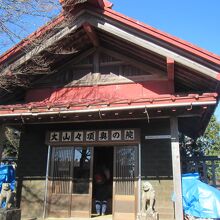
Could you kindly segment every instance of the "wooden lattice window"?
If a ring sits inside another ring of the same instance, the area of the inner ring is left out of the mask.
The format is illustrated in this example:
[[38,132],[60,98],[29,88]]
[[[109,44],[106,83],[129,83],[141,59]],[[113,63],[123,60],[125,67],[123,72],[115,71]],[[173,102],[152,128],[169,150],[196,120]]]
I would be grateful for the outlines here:
[[90,165],[91,157],[91,152],[90,148],[82,147],[76,147],[78,148],[70,147],[54,147],[52,152],[51,165],[50,173],[50,177],[52,181],[52,193],[57,194],[87,194],[89,191]]
[[115,193],[118,195],[132,195],[134,194],[135,186],[135,182],[137,174],[137,161],[138,163],[137,156],[137,148],[132,146],[130,147],[117,147],[115,150],[115,184],[116,182],[115,189]]

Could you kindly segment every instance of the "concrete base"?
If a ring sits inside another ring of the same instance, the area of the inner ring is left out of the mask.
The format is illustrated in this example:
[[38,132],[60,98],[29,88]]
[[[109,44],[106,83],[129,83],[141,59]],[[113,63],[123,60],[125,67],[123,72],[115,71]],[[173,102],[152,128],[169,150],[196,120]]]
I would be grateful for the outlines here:
[[152,213],[154,214],[150,214],[144,213],[138,214],[138,220],[159,220],[159,214],[156,212]]
[[4,209],[0,209],[0,220],[20,220],[21,218],[21,210],[19,209],[10,209],[6,210]]
[[[112,215],[107,215],[103,216],[99,216],[90,218],[81,218],[77,217],[65,218],[46,218],[45,220],[110,220],[114,219],[112,217]],[[33,219],[21,219],[24,220],[35,220]],[[42,220],[44,219],[36,219],[38,220]]]

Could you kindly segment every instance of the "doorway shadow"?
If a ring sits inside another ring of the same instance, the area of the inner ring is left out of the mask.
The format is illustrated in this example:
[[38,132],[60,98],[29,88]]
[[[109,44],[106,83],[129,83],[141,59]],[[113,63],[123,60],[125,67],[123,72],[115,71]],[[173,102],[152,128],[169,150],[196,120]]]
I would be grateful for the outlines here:
[[101,206],[100,208],[100,203],[97,203],[97,201],[107,201],[105,215],[106,217],[112,215],[112,203],[113,181],[113,147],[105,147],[101,146],[103,147],[94,147],[94,152],[93,173],[93,184],[92,205],[92,217],[97,217],[97,211],[101,208],[101,211],[105,203],[101,202]]

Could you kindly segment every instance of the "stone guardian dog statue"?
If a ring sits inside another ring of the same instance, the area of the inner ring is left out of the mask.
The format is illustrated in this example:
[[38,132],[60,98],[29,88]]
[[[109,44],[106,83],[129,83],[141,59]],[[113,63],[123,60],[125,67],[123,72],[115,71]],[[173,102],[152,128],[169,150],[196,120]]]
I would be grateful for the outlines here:
[[10,188],[10,184],[8,183],[3,183],[2,186],[2,188],[0,196],[0,207],[2,207],[2,204],[5,200],[6,205],[5,203],[5,209],[7,209],[11,208],[13,204],[12,205],[13,201],[12,203],[13,198],[13,194]]
[[144,220],[158,220],[158,214],[155,210],[154,208],[155,204],[155,191],[153,187],[150,182],[146,181],[142,183],[142,203],[141,218],[139,219]]

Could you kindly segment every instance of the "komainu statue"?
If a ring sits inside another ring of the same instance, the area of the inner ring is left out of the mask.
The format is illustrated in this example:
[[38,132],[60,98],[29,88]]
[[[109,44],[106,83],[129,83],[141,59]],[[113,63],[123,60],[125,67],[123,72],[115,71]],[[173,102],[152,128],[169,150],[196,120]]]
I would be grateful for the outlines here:
[[13,193],[10,187],[10,184],[8,183],[3,183],[2,186],[2,188],[0,196],[0,206],[1,208],[3,203],[5,200],[5,209],[9,209],[10,208],[14,205],[14,200],[13,202],[14,198]]
[[154,190],[152,185],[147,181],[144,181],[142,187],[142,207],[140,219],[143,220],[158,220],[158,214],[155,210],[154,208],[155,204],[155,190]]

